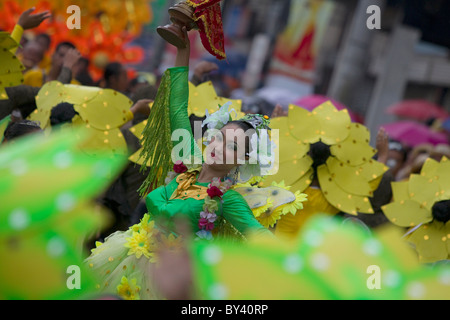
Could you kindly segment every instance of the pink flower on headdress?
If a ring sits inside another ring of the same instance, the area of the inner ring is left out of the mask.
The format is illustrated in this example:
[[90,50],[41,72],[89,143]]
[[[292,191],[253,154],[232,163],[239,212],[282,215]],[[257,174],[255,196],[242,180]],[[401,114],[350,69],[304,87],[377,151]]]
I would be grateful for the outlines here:
[[179,161],[176,161],[173,167],[174,171],[178,174],[183,173],[187,171],[187,167],[184,165],[182,161],[178,160]]

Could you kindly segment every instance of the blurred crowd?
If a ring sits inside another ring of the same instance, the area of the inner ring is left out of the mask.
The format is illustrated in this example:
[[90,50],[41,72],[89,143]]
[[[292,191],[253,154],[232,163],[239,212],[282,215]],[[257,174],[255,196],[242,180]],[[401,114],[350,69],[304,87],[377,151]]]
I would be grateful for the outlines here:
[[[28,118],[36,109],[36,97],[42,86],[52,81],[58,81],[62,83],[116,90],[130,99],[134,105],[129,109],[134,113],[132,119],[127,119],[119,129],[126,141],[128,156],[135,153],[141,148],[141,141],[133,132],[132,128],[148,118],[151,103],[156,97],[161,75],[145,72],[130,72],[127,66],[117,61],[111,61],[104,66],[102,79],[94,79],[89,70],[91,61],[80,54],[76,43],[66,42],[52,44],[52,38],[46,33],[33,34],[25,33],[20,39],[20,45],[14,53],[24,66],[22,86],[6,87],[8,99],[0,101],[0,120],[5,126],[1,140],[4,145],[9,144],[16,138],[36,132],[42,132],[41,124]],[[391,182],[407,181],[411,174],[419,174],[428,158],[439,162],[445,157],[450,159],[450,128],[446,129],[446,119],[431,118],[423,124],[430,130],[440,131],[448,140],[435,143],[428,142],[412,144],[386,129],[381,128],[376,139],[377,160],[389,168],[374,196],[375,216],[359,214],[356,217],[360,223],[369,228],[375,228],[388,222],[380,208],[392,201]],[[114,217],[114,223],[93,238],[88,245],[89,249],[93,247],[95,241],[102,241],[113,232],[127,229],[138,222],[147,211],[145,204],[137,192],[145,178],[145,174],[137,164],[129,160],[121,173],[103,194],[96,200],[110,210]],[[207,60],[199,60],[192,69],[190,80],[195,86],[211,80],[219,96],[230,98],[242,97],[240,75],[232,76],[221,69],[223,65]],[[286,116],[288,108],[257,95],[243,98],[242,112],[269,114],[273,118]],[[71,121],[77,113],[70,104],[57,104],[52,109],[50,119],[52,125],[60,125]],[[49,15],[26,11],[20,18],[18,25],[25,31],[32,29],[46,19]],[[202,117],[191,116],[191,120],[202,120]],[[341,213],[347,217],[355,217]]]

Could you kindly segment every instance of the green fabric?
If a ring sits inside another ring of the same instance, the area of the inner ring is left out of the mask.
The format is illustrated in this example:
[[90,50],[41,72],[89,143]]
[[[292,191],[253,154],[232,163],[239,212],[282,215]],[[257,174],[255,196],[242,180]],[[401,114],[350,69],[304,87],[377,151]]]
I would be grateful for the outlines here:
[[11,121],[11,115],[8,115],[8,116],[1,120],[0,121],[0,143],[3,142],[4,138],[4,133],[7,127]]
[[190,246],[195,286],[197,290],[198,299],[239,300],[369,300],[435,300],[446,300],[450,298],[449,283],[450,268],[444,264],[431,267],[419,264],[412,250],[402,238],[402,233],[394,228],[385,228],[376,233],[371,233],[357,224],[344,223],[342,219],[318,214],[309,220],[296,242],[271,244],[256,241],[237,244],[233,243],[195,241]]
[[[153,218],[160,228],[164,230],[174,230],[173,221],[174,217],[182,217],[187,218],[194,233],[199,231],[198,224],[200,217],[200,213],[203,209],[204,200],[198,200],[190,198],[184,200],[178,199],[169,200],[171,196],[178,186],[175,178],[166,186],[162,186],[151,192],[146,199],[146,205]],[[244,198],[237,192],[233,190],[228,190],[223,196],[222,211],[215,214],[223,217],[235,227],[241,234],[247,234],[255,231],[255,235],[262,234],[272,234],[269,230],[263,227],[256,219]],[[195,182],[196,185],[208,186],[208,183]]]
[[[151,187],[155,188],[163,185],[165,178],[172,167],[174,161],[186,159],[189,155],[193,155],[201,160],[201,153],[193,138],[187,109],[189,96],[188,75],[188,67],[176,67],[170,68],[164,73],[146,126],[143,131],[143,138],[142,140],[143,150],[139,158],[145,158],[140,171],[145,171],[150,167],[148,175],[146,179],[139,190],[141,197],[145,195]],[[189,139],[184,139],[177,141],[172,141],[172,133],[178,129],[187,130]],[[189,151],[183,157],[175,159],[171,156],[173,148],[180,148]]]
[[188,67],[175,67],[167,70],[166,72],[170,73],[171,84],[170,93],[170,105],[169,109],[170,113],[170,124],[172,133],[176,130],[180,129],[189,131],[190,139],[184,139],[180,141],[173,141],[173,147],[177,147],[179,143],[190,145],[186,147],[190,151],[190,155],[193,155],[201,160],[201,153],[193,137],[188,111],[189,90],[188,81]]
[[[189,87],[188,84],[188,67],[177,67],[166,70],[162,82],[164,86],[160,87],[156,100],[162,99],[169,104],[170,126],[172,134],[177,129],[187,130],[190,135],[190,139],[184,139],[173,142],[173,147],[182,147],[177,144],[189,143],[186,147],[194,157],[201,158],[201,153],[193,137],[188,112]],[[166,186],[161,186],[152,191],[146,198],[146,202],[148,210],[152,217],[157,223],[159,228],[167,231],[174,230],[173,221],[173,216],[180,215],[186,217],[189,221],[194,232],[198,232],[198,221],[200,218],[200,212],[203,210],[204,200],[198,200],[191,198],[185,200],[177,199],[169,200],[171,196],[178,186],[175,178]],[[234,190],[229,190],[224,194],[221,212],[216,213],[234,226],[240,233],[245,234],[251,231],[257,234],[273,234],[257,221],[244,198]],[[207,186],[209,184],[196,182],[197,185]],[[221,219],[217,219],[216,225],[219,225]]]
[[[87,236],[94,234],[108,224],[108,215],[101,210],[97,210],[92,202],[111,182],[123,168],[127,158],[120,156],[110,157],[106,154],[100,153],[95,157],[88,155],[79,149],[79,144],[91,138],[84,128],[62,128],[54,131],[49,135],[33,134],[23,137],[12,143],[2,146],[0,152],[0,284],[0,299],[69,299],[82,298],[94,291],[95,283],[93,276],[83,264],[84,252],[82,246]],[[67,271],[69,266],[79,267],[80,281],[80,288],[71,290],[69,286],[71,273]]]

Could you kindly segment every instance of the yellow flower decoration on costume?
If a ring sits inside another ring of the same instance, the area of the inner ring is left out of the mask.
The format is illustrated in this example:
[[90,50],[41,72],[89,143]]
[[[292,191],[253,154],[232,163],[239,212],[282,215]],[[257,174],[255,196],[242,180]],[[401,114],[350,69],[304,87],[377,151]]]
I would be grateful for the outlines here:
[[161,249],[166,250],[173,252],[178,252],[182,249],[183,245],[183,237],[181,236],[176,237],[174,234],[169,234],[168,236],[162,235],[160,239],[159,245]]
[[[450,201],[450,162],[445,156],[440,163],[430,158],[426,160],[420,174],[412,174],[408,181],[400,182],[392,182],[392,189],[394,202],[382,207],[383,212],[390,221],[395,224],[402,227],[412,227],[407,234],[406,240],[414,245],[419,256],[419,260],[424,263],[430,263],[450,258],[450,212],[449,202],[443,204],[443,201]],[[443,214],[439,214],[438,207],[442,205],[444,206]]]
[[329,100],[311,111],[290,104],[288,117],[275,118],[271,120],[272,129],[278,129],[280,138],[279,149],[279,170],[276,174],[267,176],[262,185],[268,185],[275,180],[283,180],[295,190],[302,192],[311,184],[314,171],[312,166],[313,161],[309,154],[311,145],[321,142],[327,146],[330,155],[325,162],[317,168],[317,175],[323,193],[328,202],[341,211],[352,214],[363,213],[374,213],[369,200],[380,181],[384,173],[388,168],[383,164],[372,159],[376,150],[369,145],[370,133],[366,127],[357,123],[352,123],[347,110],[338,111]]
[[121,297],[126,300],[140,300],[140,296],[139,293],[141,289],[141,287],[137,285],[137,280],[134,278],[129,281],[124,275],[121,280],[121,282],[117,287],[117,294]]
[[133,231],[131,237],[126,238],[127,243],[124,246],[131,249],[128,251],[128,255],[135,255],[139,259],[143,255],[148,258],[151,262],[155,262],[155,255],[153,251],[155,250],[155,245],[153,241],[149,237],[149,236],[145,230],[142,229],[137,232]]
[[132,232],[141,232],[141,230],[146,231],[148,238],[154,235],[159,232],[158,231],[155,227],[155,223],[152,219],[150,222],[150,215],[146,212],[140,222],[141,223],[136,224],[131,227]]
[[283,205],[276,209],[276,211],[280,211],[282,215],[289,213],[295,215],[297,211],[303,209],[303,202],[307,201],[307,195],[297,190],[294,194],[295,198],[295,201]]
[[234,120],[241,118],[245,115],[241,112],[242,102],[241,100],[235,100],[217,96],[217,94],[211,81],[207,81],[196,86],[189,82],[189,89],[188,112],[189,115],[193,114],[199,117],[205,116],[205,109],[211,114],[218,110],[218,106],[230,102],[231,104],[229,110],[233,109],[237,112],[237,116]]

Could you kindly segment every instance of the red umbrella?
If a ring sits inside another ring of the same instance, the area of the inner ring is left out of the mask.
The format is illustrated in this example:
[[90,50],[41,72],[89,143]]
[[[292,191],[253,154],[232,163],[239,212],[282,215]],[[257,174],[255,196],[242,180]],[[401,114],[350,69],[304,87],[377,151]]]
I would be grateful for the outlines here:
[[424,100],[416,99],[418,100],[405,100],[395,104],[389,107],[386,111],[387,113],[395,115],[402,117],[424,121],[433,118],[440,119],[444,119],[449,117],[449,113],[442,109],[442,107],[428,101]]
[[363,123],[364,121],[362,117],[348,109],[346,106],[341,103],[326,96],[320,95],[309,95],[296,100],[293,104],[308,110],[311,111],[323,103],[327,101],[331,101],[335,107],[339,110],[347,109],[347,110],[352,121],[355,122]]
[[386,131],[391,138],[397,140],[406,144],[412,147],[421,144],[425,143],[429,143],[434,145],[441,144],[447,144],[448,140],[446,134],[434,131],[425,125],[417,122],[405,120],[391,123],[383,125],[382,126]]

